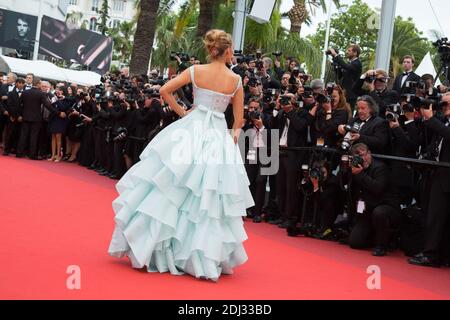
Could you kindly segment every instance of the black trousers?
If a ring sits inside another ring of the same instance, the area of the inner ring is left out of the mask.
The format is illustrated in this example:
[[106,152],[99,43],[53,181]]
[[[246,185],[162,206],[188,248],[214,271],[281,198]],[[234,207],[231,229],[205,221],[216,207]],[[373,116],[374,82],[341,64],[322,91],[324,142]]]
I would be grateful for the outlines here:
[[374,210],[360,214],[356,214],[355,220],[355,224],[351,231],[349,239],[349,246],[355,249],[362,249],[370,247],[374,245],[377,246],[388,246],[392,230],[398,227],[400,223],[401,215],[399,210],[389,205],[378,205]]
[[432,181],[429,200],[427,218],[425,239],[424,254],[433,257],[438,258],[440,247],[444,238],[445,233],[450,231],[445,229],[450,217],[450,192],[444,192],[438,180],[433,183]]
[[279,169],[277,176],[277,190],[278,202],[281,218],[283,220],[288,221],[292,225],[296,225],[298,218],[298,211],[300,192],[297,187],[300,176],[300,159],[295,152],[288,152],[285,154],[280,154]]
[[4,135],[5,139],[4,144],[4,151],[7,152],[11,152],[12,148],[17,150],[17,146],[19,141],[21,126],[22,123],[17,121],[17,120],[12,121],[8,119],[5,126],[5,131]]
[[106,156],[105,158],[106,152],[106,136],[105,131],[102,130],[98,128],[94,128],[94,162],[95,166],[103,168],[106,166]]
[[261,174],[261,164],[246,164],[245,166],[246,170],[250,183],[249,187],[252,195],[255,201],[255,206],[251,208],[252,214],[255,216],[260,216],[264,205],[266,186],[267,180],[267,176]]
[[[51,148],[51,136],[52,136],[48,129],[48,121],[43,120],[42,123],[39,135],[39,141],[38,139],[39,149],[39,155],[44,156],[46,156],[52,153]],[[58,154],[61,150],[57,150]]]
[[42,124],[42,121],[31,122],[29,121],[24,121],[22,125],[19,143],[18,149],[17,153],[20,155],[24,155],[28,145],[29,155],[31,157],[37,157],[38,147],[39,135]]
[[120,177],[125,173],[126,169],[126,168],[123,150],[124,151],[125,140],[121,140],[123,141],[118,141],[113,143],[114,145],[114,149],[113,154],[114,158],[113,163],[113,173],[118,176]]

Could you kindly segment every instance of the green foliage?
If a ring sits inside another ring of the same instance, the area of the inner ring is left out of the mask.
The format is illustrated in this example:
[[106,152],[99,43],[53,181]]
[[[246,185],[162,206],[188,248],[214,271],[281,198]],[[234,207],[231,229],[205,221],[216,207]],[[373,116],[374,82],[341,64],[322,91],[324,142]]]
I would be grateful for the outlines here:
[[109,14],[109,9],[108,0],[103,0],[102,5],[100,10],[98,10],[98,14],[100,15],[99,21],[97,24],[97,26],[102,35],[106,35],[108,31],[107,23],[110,17]]

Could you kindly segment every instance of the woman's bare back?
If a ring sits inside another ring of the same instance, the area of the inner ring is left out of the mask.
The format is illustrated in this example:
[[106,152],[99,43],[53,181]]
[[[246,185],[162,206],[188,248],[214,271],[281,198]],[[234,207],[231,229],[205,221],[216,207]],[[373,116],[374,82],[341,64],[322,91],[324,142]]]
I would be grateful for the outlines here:
[[228,95],[234,94],[239,80],[239,75],[235,74],[224,65],[211,63],[211,64],[202,65],[198,65],[194,66],[194,80],[197,87]]

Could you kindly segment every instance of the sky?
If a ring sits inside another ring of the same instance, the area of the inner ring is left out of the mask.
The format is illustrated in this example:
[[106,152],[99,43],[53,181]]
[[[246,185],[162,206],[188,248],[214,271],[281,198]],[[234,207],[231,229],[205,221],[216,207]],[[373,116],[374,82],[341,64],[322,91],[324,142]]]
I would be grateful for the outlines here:
[[[446,37],[450,37],[450,19],[446,18],[446,16],[450,11],[450,0],[397,0],[397,4],[396,15],[400,15],[404,18],[411,17],[415,23],[418,29],[424,33],[424,36],[431,38],[430,30],[438,30]],[[302,29],[301,36],[305,36],[314,33],[319,23],[327,21],[327,16],[321,9],[316,11],[316,15],[312,19],[313,22],[311,26],[303,26]],[[293,6],[293,0],[282,0],[281,7],[281,12],[286,12]],[[381,8],[382,0],[362,0],[373,8]],[[289,19],[283,20],[283,26],[287,28],[290,26]],[[350,5],[354,1],[348,0],[341,0],[341,3]],[[431,8],[430,3],[434,9],[437,19],[436,18]],[[333,6],[333,12],[337,12],[337,9]]]

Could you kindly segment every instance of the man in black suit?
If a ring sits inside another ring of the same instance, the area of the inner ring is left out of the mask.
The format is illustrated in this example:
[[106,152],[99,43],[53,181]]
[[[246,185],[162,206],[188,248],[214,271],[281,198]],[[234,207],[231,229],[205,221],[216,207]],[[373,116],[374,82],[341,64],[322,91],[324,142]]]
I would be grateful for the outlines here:
[[402,63],[404,72],[396,77],[392,89],[398,92],[400,95],[409,93],[413,94],[416,92],[411,92],[411,88],[408,86],[410,82],[418,82],[421,80],[420,76],[413,72],[413,69],[415,64],[415,60],[411,55],[407,55],[402,58]]
[[[446,225],[449,221],[450,217],[450,169],[446,168],[438,168],[432,173],[431,180],[430,196],[429,200],[425,239],[424,251],[409,260],[409,263],[424,266],[439,267],[441,262],[440,259],[440,250],[445,238],[446,229]],[[443,110],[445,118],[445,122],[440,121],[433,115],[433,111],[429,109],[420,109],[425,122],[425,126],[436,134],[435,138],[431,145],[435,148],[434,155],[437,161],[446,162],[450,162],[450,94],[446,94],[442,99],[444,105]]]
[[281,228],[287,228],[296,224],[297,220],[297,211],[299,198],[297,184],[300,177],[300,171],[303,154],[302,152],[283,150],[283,147],[302,147],[306,146],[307,140],[307,130],[308,126],[307,111],[303,109],[295,109],[294,106],[295,97],[292,93],[285,96],[292,98],[289,100],[280,99],[277,103],[277,107],[274,111],[274,116],[272,126],[273,129],[278,129],[280,136],[279,144],[280,148],[279,159],[279,170],[277,176],[277,194],[281,220],[275,220],[271,222],[274,224],[278,223]]
[[343,88],[345,88],[347,101],[353,108],[355,104],[357,99],[357,95],[353,91],[353,87],[360,77],[362,72],[362,64],[359,58],[361,51],[360,47],[355,44],[348,46],[346,53],[346,57],[349,61],[349,63],[346,63],[343,58],[332,48],[328,49],[333,58],[333,62],[337,71],[337,75],[338,79],[336,79]]
[[261,214],[263,209],[264,204],[267,178],[267,175],[263,175],[261,171],[264,165],[261,160],[261,156],[269,156],[268,151],[268,147],[270,143],[269,134],[269,116],[267,113],[263,113],[263,109],[259,100],[251,99],[244,115],[245,115],[246,122],[243,128],[246,137],[249,137],[246,149],[245,167],[250,183],[250,190],[255,201],[255,206],[249,209],[253,218],[253,222],[258,223],[262,222]]
[[344,125],[340,125],[338,128],[339,133],[345,136],[349,135],[350,140],[353,144],[360,143],[366,144],[372,152],[377,153],[385,154],[389,152],[389,144],[390,138],[388,125],[386,121],[378,116],[378,107],[375,101],[372,97],[366,95],[359,98],[357,102],[357,116],[348,123],[352,127],[356,126],[360,128],[358,133],[347,133],[344,128]]
[[[381,69],[375,70],[370,70],[363,74],[360,78],[355,84],[353,91],[359,96],[368,95],[372,97],[377,103],[379,107],[379,115],[381,118],[385,118],[386,110],[387,106],[395,104],[399,102],[399,95],[397,91],[388,89],[389,76],[388,76],[387,72]],[[367,90],[363,88],[364,83],[367,83]]]
[[352,183],[352,194],[355,211],[354,224],[349,237],[349,245],[355,249],[361,249],[374,246],[373,253],[374,256],[385,256],[391,235],[390,231],[398,226],[400,222],[400,206],[397,200],[391,195],[390,180],[390,170],[384,163],[373,160],[369,148],[364,143],[358,143],[352,147],[352,155],[360,157],[363,163],[352,167],[353,182]]
[[48,108],[51,112],[58,113],[61,118],[67,117],[65,113],[56,111],[45,93],[40,90],[40,79],[36,76],[33,80],[33,88],[23,92],[21,96],[23,104],[23,109],[22,116],[23,120],[21,134],[19,142],[18,149],[16,156],[17,158],[23,157],[27,146],[29,147],[29,158],[35,160],[41,160],[42,158],[37,157],[39,132],[43,121],[43,111],[42,107]]
[[15,150],[17,144],[20,130],[20,126],[22,122],[22,101],[21,97],[25,83],[25,80],[22,78],[18,78],[14,89],[8,93],[8,98],[6,103],[5,108],[7,119],[5,130],[5,135],[4,150],[3,155],[7,156],[14,147]]

